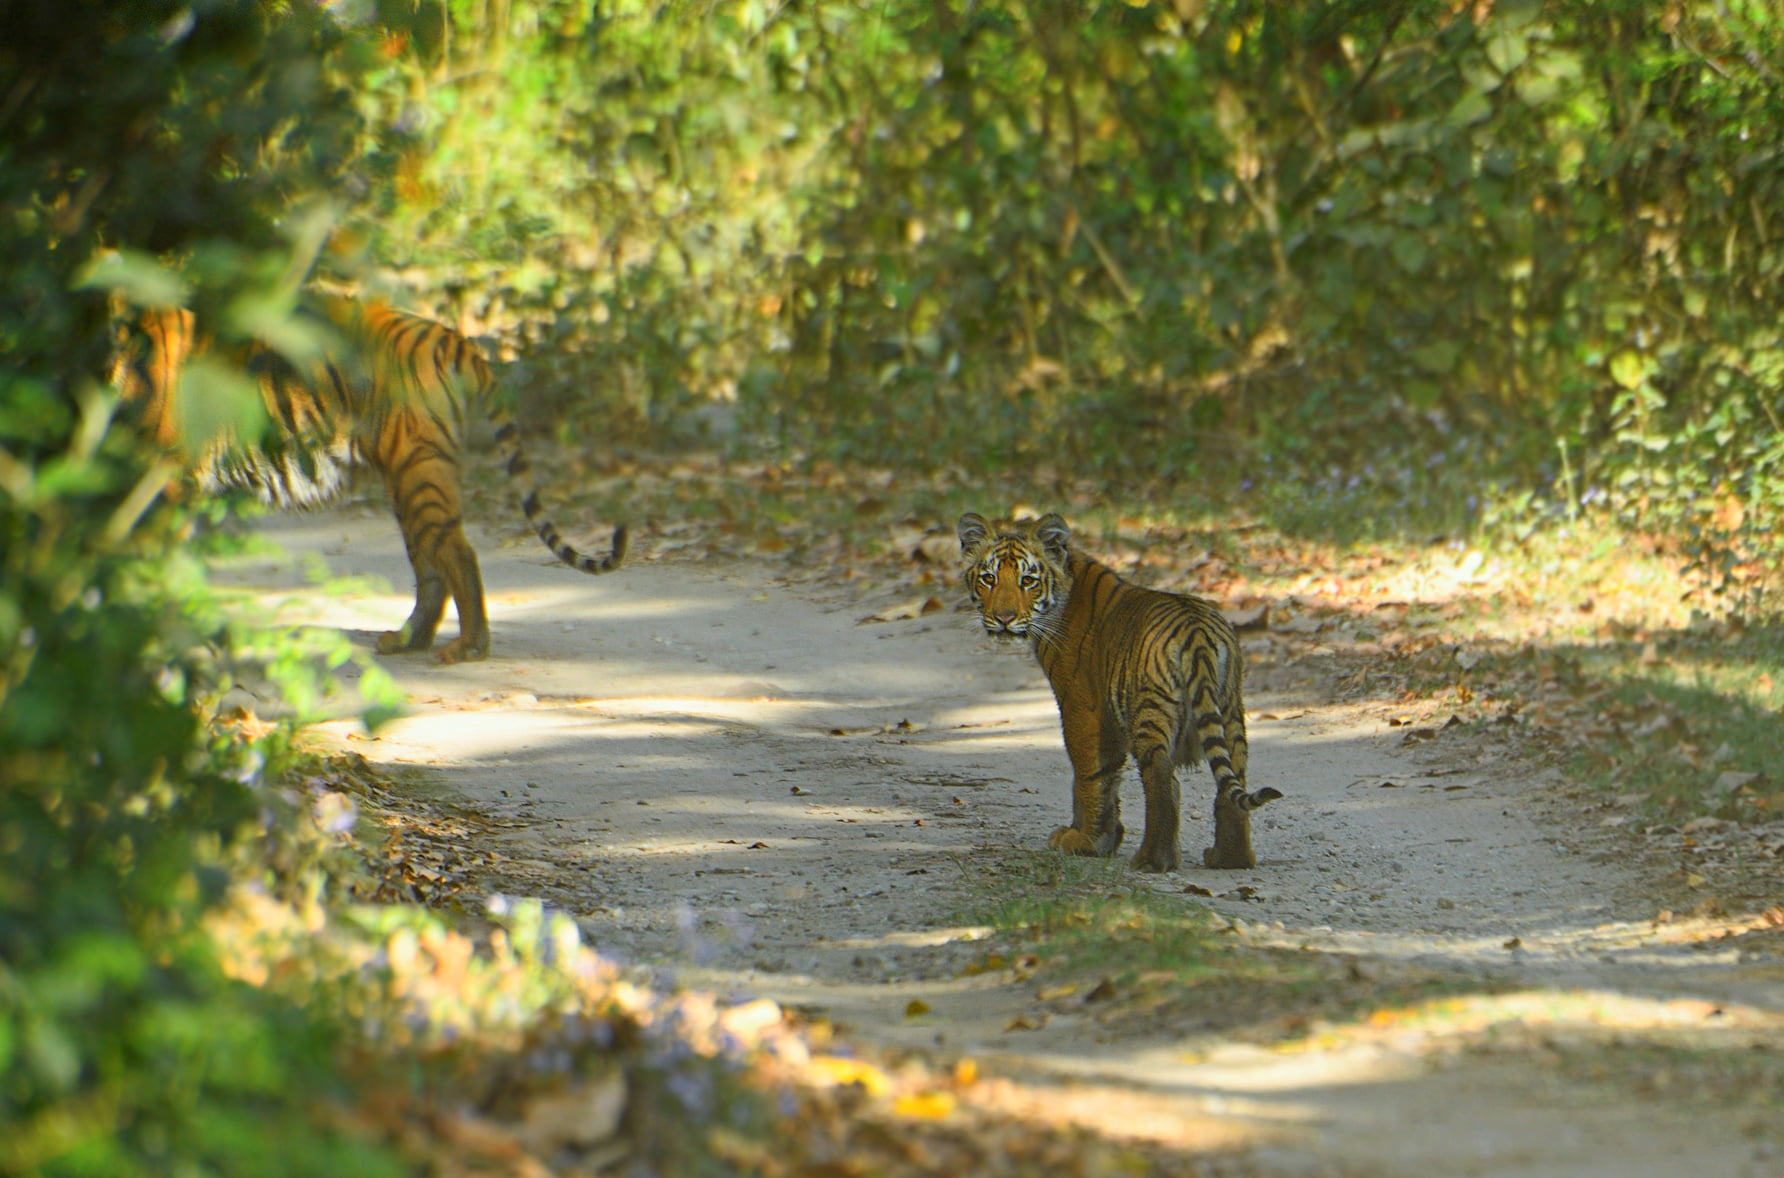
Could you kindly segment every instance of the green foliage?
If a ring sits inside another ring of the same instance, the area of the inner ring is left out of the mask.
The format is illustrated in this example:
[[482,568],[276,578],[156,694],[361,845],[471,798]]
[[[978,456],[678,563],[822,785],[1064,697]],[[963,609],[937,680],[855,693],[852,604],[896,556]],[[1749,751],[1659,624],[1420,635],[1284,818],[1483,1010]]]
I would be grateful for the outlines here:
[[785,346],[770,309],[785,257],[797,249],[801,205],[792,177],[817,149],[791,98],[803,57],[754,5],[545,2],[453,7],[452,49],[433,67],[401,57],[361,96],[368,110],[405,133],[382,146],[397,179],[373,214],[360,221],[371,258],[426,277],[410,297],[519,342],[526,364],[509,376],[522,395],[568,409],[574,397],[604,405],[603,433],[677,424],[681,410],[734,396],[752,361]]
[[[231,332],[270,322],[290,301],[320,239],[318,220],[293,210],[328,193],[362,127],[339,87],[356,71],[357,43],[316,4],[22,3],[0,8],[0,74],[8,79],[0,120],[0,249],[11,295],[0,310],[0,829],[0,1174],[372,1174],[393,1172],[382,1156],[319,1126],[309,1104],[328,1090],[328,1031],[220,976],[193,921],[223,885],[217,854],[264,811],[263,749],[208,734],[199,705],[220,682],[208,648],[235,642],[194,558],[186,514],[156,499],[169,470],[146,463],[130,429],[115,427],[103,379],[109,345],[107,290],[146,304],[181,296]],[[178,274],[151,259],[176,255]]]
[[979,378],[949,403],[983,415],[996,384],[1011,411],[982,425],[1005,454],[1057,454],[1100,464],[1174,460],[1185,436],[1203,435],[1203,458],[1240,443],[1298,466],[1295,482],[1337,460],[1345,477],[1374,457],[1386,466],[1467,444],[1472,466],[1494,461],[1546,481],[1557,436],[1576,443],[1581,487],[1619,488],[1631,511],[1685,510],[1687,469],[1651,457],[1670,447],[1691,451],[1699,489],[1770,472],[1776,383],[1740,376],[1775,366],[1775,258],[1754,212],[1777,203],[1778,170],[1755,165],[1776,150],[1776,88],[1754,67],[1718,68],[1725,54],[1767,58],[1780,26],[1755,12],[1746,24],[1625,4],[1369,5],[1034,5],[911,6],[897,29],[909,62],[936,78],[866,112],[854,214],[831,225],[843,263],[811,276],[816,317],[846,320],[850,354],[829,350],[818,415],[884,340],[901,343],[900,366],[932,384],[955,365]]
[[1773,556],[1784,459],[1778,400],[1784,345],[1776,320],[1783,100],[1773,77],[1784,24],[1769,5],[1522,0],[1477,5],[1074,0],[791,5],[516,2],[452,8],[451,50],[432,68],[398,62],[366,101],[415,129],[374,233],[374,254],[434,274],[467,315],[524,344],[526,394],[605,406],[599,425],[677,424],[684,409],[736,398],[746,442],[979,470],[1066,463],[1100,477],[1173,475],[1193,501],[1255,493],[1254,510],[1362,492],[1383,529],[1427,507],[1430,527],[1478,526],[1488,481],[1560,515],[1606,500],[1626,523],[1679,535],[1717,579]]

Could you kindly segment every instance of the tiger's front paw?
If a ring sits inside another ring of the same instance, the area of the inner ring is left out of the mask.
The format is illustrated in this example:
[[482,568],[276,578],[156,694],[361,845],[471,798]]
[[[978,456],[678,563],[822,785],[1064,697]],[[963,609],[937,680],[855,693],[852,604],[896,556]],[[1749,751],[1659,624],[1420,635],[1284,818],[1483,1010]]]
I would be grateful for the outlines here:
[[1177,870],[1181,863],[1181,855],[1178,847],[1174,845],[1155,847],[1148,846],[1144,841],[1132,859],[1131,865],[1134,870],[1140,871],[1165,873]]
[[449,665],[463,662],[485,660],[488,656],[487,638],[480,643],[462,636],[443,645],[436,656],[441,663]]
[[379,654],[390,654],[407,653],[427,649],[431,644],[431,635],[427,641],[416,642],[406,626],[401,630],[381,633],[377,638],[376,647]]
[[1068,854],[1087,856],[1096,856],[1100,853],[1095,843],[1081,831],[1072,826],[1063,826],[1056,829],[1049,838],[1049,848]]

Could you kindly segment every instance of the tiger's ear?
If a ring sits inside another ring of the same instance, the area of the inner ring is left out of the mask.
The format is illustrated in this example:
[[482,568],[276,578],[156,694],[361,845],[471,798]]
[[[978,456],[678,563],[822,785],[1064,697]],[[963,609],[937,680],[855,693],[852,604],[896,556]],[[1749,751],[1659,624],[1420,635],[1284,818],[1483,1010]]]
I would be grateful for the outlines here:
[[1058,513],[1049,513],[1040,519],[1034,526],[1033,534],[1049,558],[1057,563],[1065,563],[1069,548],[1070,530],[1065,520]]
[[989,525],[985,519],[976,513],[968,512],[961,515],[957,522],[957,532],[963,556],[967,554],[984,540],[989,532]]

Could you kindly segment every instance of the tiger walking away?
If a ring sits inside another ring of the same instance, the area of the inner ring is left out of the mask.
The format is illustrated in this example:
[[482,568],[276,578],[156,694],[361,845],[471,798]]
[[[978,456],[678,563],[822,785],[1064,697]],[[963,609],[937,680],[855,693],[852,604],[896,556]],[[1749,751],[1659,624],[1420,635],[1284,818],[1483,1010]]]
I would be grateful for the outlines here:
[[1119,816],[1119,780],[1129,755],[1139,766],[1146,804],[1145,831],[1131,864],[1138,870],[1164,872],[1179,868],[1180,801],[1175,767],[1207,763],[1216,781],[1214,845],[1203,852],[1204,865],[1217,868],[1255,868],[1250,811],[1284,795],[1274,788],[1246,791],[1248,752],[1242,696],[1243,656],[1233,628],[1212,601],[1131,585],[1102,564],[1073,549],[1066,520],[1056,514],[993,523],[973,512],[958,519],[965,585],[985,628],[993,637],[1027,638],[1054,691],[1073,774],[1072,822],[1051,832],[1050,847],[1081,855],[1112,856],[1126,833]]
[[[113,378],[123,400],[134,405],[143,431],[156,445],[188,455],[189,478],[203,491],[248,490],[270,505],[309,507],[327,503],[345,489],[347,467],[363,462],[380,473],[392,502],[416,581],[416,603],[402,629],[380,635],[377,649],[384,654],[430,650],[449,595],[454,603],[461,633],[438,650],[446,664],[488,657],[490,640],[481,568],[462,526],[462,453],[469,412],[486,408],[494,377],[479,346],[448,326],[374,302],[319,295],[307,306],[331,322],[340,346],[300,368],[265,346],[254,345],[236,358],[257,384],[270,424],[265,438],[183,438],[180,423],[206,417],[182,407],[181,371],[210,345],[185,309],[150,310],[119,323]],[[627,530],[616,526],[608,554],[589,557],[568,544],[542,509],[515,423],[501,410],[493,410],[499,453],[529,524],[560,561],[585,573],[602,574],[619,566],[626,554]]]

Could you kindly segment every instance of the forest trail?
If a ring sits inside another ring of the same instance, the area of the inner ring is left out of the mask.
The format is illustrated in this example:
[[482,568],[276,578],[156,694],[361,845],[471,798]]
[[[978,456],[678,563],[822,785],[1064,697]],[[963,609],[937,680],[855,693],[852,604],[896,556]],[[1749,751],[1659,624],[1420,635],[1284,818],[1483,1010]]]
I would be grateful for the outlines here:
[[[1210,907],[1231,922],[1234,939],[1344,961],[1356,984],[1447,978],[1451,1001],[1404,1016],[1346,1019],[1310,990],[1301,1016],[1275,1005],[1255,1025],[1175,1005],[1136,1009],[1004,954],[982,918],[1069,810],[1067,766],[1047,685],[1025,649],[995,645],[953,607],[874,624],[872,593],[786,585],[755,564],[692,560],[646,542],[618,574],[591,580],[559,566],[532,540],[473,533],[489,587],[493,658],[450,668],[415,655],[380,660],[412,698],[411,714],[366,739],[345,721],[323,730],[379,765],[420,766],[454,799],[488,818],[514,885],[572,913],[597,949],[706,989],[771,997],[863,1044],[977,1065],[979,1101],[1000,1114],[1082,1123],[1115,1140],[1149,1140],[1195,1153],[1218,1173],[1404,1175],[1769,1175],[1784,1172],[1780,1123],[1741,1101],[1742,1076],[1705,1076],[1702,1060],[1735,1047],[1769,1059],[1784,1045],[1784,967],[1727,918],[1659,920],[1649,881],[1554,793],[1558,778],[1519,759],[1514,739],[1454,731],[1414,743],[1363,707],[1331,703],[1317,659],[1286,659],[1268,635],[1247,636],[1251,782],[1286,794],[1256,817],[1257,870],[1221,873],[1197,867],[1212,824],[1186,819],[1182,872],[1124,881]],[[290,556],[231,563],[216,578],[368,643],[407,614],[410,577],[395,525],[380,511],[355,507],[258,523]],[[387,579],[390,589],[331,599],[297,587],[311,555],[335,573]],[[1212,783],[1202,770],[1180,776],[1187,818],[1206,814]],[[1132,770],[1122,793],[1133,849],[1143,808]]]

